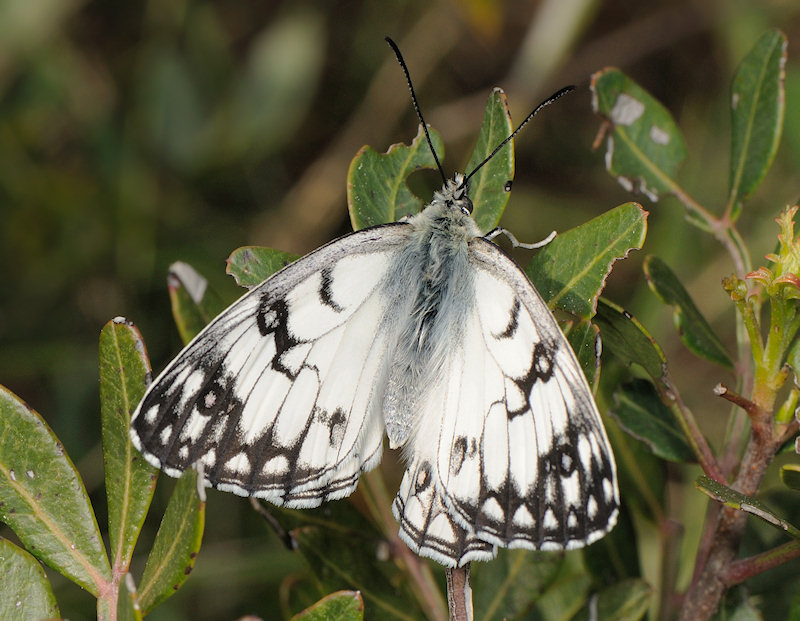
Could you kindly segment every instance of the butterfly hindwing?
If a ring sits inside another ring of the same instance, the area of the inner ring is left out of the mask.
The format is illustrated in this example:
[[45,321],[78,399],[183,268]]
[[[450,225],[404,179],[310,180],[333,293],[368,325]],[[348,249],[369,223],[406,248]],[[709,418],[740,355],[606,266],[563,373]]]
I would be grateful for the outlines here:
[[380,461],[383,433],[379,386],[385,373],[387,329],[383,326],[386,302],[381,294],[383,281],[399,248],[406,240],[408,226],[400,223],[357,232],[333,242],[290,265],[239,299],[203,330],[154,381],[132,418],[132,438],[148,460],[173,475],[200,463],[210,485],[243,495],[255,495],[286,506],[307,507],[352,493],[360,473],[373,467]]
[[[550,311],[521,270],[492,243],[477,238],[469,244],[474,271],[474,310],[466,320],[462,343],[452,345],[444,373],[423,409],[427,412],[441,412],[440,420],[423,419],[411,453],[411,461],[394,506],[404,540],[417,549],[434,548],[438,561],[453,565],[483,559],[492,545],[538,549],[563,549],[587,545],[607,532],[615,523],[618,503],[615,468],[602,423],[582,371]],[[444,506],[449,520],[432,521],[429,506]],[[453,547],[445,552],[442,541],[451,541]],[[483,549],[473,543],[476,539],[488,545]]]

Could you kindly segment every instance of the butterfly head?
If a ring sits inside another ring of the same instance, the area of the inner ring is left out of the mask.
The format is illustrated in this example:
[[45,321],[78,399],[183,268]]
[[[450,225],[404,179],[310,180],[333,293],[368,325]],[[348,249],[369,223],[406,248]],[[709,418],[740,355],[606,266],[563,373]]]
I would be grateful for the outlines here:
[[446,181],[441,192],[437,193],[439,198],[449,207],[456,209],[465,215],[471,216],[473,209],[473,205],[469,195],[469,183],[468,179],[464,174],[456,173],[453,178]]

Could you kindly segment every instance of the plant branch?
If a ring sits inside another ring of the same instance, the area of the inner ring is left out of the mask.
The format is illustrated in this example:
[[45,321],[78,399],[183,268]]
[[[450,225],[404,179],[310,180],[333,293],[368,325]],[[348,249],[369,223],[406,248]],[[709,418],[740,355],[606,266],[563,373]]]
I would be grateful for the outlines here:
[[701,229],[711,233],[725,248],[733,261],[736,274],[741,278],[750,271],[750,257],[744,242],[727,213],[721,218],[716,217],[694,199],[680,186],[673,181],[670,190],[674,195],[686,208],[690,221]]
[[[708,557],[703,569],[688,591],[679,616],[679,621],[696,621],[708,619],[714,614],[728,586],[723,576],[735,559],[744,530],[747,514],[734,508],[723,506],[720,511]],[[750,437],[737,477],[731,487],[737,491],[747,495],[754,495],[780,443],[769,434],[757,433],[753,432]]]
[[446,574],[449,616],[450,621],[473,621],[472,592],[470,582],[470,565],[468,562],[465,566],[456,568],[446,568]]
[[396,522],[389,509],[391,502],[382,477],[380,471],[374,470],[362,476],[368,492],[365,496],[373,516],[380,526],[389,543],[393,557],[405,565],[411,578],[412,586],[418,599],[430,617],[436,621],[445,621],[444,613],[445,603],[429,565],[406,546],[397,533]]
[[763,412],[759,406],[754,402],[730,390],[724,384],[720,383],[714,388],[714,394],[721,397],[743,409],[749,416],[754,433],[766,433],[769,429],[769,412]]
[[738,584],[750,578],[782,564],[790,560],[800,557],[800,541],[793,540],[775,548],[751,557],[732,562],[723,574],[723,579],[729,587]]
[[668,404],[692,449],[697,458],[700,465],[706,475],[722,484],[726,482],[718,463],[709,445],[705,436],[700,429],[690,409],[685,404],[667,372],[665,372],[657,386],[663,401]]

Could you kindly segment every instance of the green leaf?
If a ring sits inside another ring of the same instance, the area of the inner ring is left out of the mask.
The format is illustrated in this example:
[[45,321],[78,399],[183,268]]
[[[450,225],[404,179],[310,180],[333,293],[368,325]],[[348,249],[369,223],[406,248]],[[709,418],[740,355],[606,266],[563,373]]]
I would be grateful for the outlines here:
[[360,593],[356,591],[343,591],[330,594],[305,610],[292,617],[292,621],[361,621],[364,617],[364,603]]
[[562,555],[522,550],[501,550],[495,560],[489,563],[473,563],[471,570],[471,583],[473,591],[474,617],[476,621],[494,619],[515,618],[530,609],[534,602],[540,599],[557,577],[565,561]]
[[374,546],[383,541],[384,537],[373,522],[369,521],[355,506],[353,502],[330,502],[314,508],[298,510],[275,506],[269,503],[263,503],[262,507],[276,518],[284,530],[288,531],[307,526],[317,527],[344,539],[351,539],[355,537],[358,542],[374,548],[369,548],[369,554],[375,555]]
[[100,367],[100,391],[103,449],[109,517],[109,534],[112,560],[117,571],[127,571],[134,547],[151,501],[158,470],[147,463],[131,442],[129,433],[131,413],[142,398],[150,373],[150,368],[142,338],[135,326],[124,318],[119,317],[106,324],[101,333],[99,349]]
[[800,593],[797,593],[794,597],[791,603],[788,621],[800,621]]
[[533,602],[532,609],[534,613],[533,618],[542,619],[571,619],[584,603],[589,592],[591,580],[582,563],[581,553],[567,553],[557,572],[540,596]]
[[366,537],[356,530],[344,532],[333,532],[324,527],[309,526],[296,529],[292,532],[298,550],[319,582],[321,592],[326,593],[343,589],[358,589],[362,594],[373,617],[383,619],[399,619],[412,620],[424,618],[423,612],[407,589],[405,584],[402,589],[396,565],[389,561],[377,561],[377,551],[385,542]]
[[119,588],[117,603],[117,621],[141,621],[143,617],[141,609],[138,602],[137,592],[131,574],[126,574],[125,579],[121,581]]
[[695,484],[698,489],[710,497],[728,506],[754,515],[783,531],[795,539],[800,539],[800,530],[779,517],[770,509],[758,500],[730,488],[704,475],[700,475]]
[[656,456],[669,461],[681,463],[696,461],[695,456],[673,414],[662,402],[655,388],[649,380],[637,379],[630,382],[620,385],[614,393],[615,406],[611,413],[620,425],[627,433],[645,443]]
[[205,510],[205,500],[199,497],[197,491],[197,473],[193,470],[187,470],[178,481],[164,515],[146,564],[139,586],[138,598],[145,615],[175,592],[187,578],[193,567],[200,548],[204,526]]
[[112,576],[94,513],[80,476],[55,435],[40,416],[6,388],[0,386],[0,519],[14,531],[29,552],[96,596],[107,587]]
[[729,370],[733,370],[733,362],[725,347],[699,310],[686,290],[673,272],[663,261],[651,255],[646,257],[643,268],[650,287],[663,303],[674,307],[674,322],[682,340],[689,350],[701,358],[717,364]]
[[[406,182],[407,178],[412,172],[424,168],[435,168],[435,162],[420,125],[418,133],[410,146],[402,144],[393,144],[385,154],[380,154],[368,146],[362,147],[351,162],[347,178],[347,199],[353,230],[359,230],[370,226],[392,222],[419,212],[425,203],[411,192]],[[429,129],[434,146],[440,159],[443,160],[444,150],[440,136],[433,129]]]
[[800,490],[800,464],[788,464],[781,466],[780,475],[781,480],[789,489]]
[[298,255],[264,247],[252,246],[245,246],[234,250],[227,260],[226,273],[233,276],[239,286],[250,288],[256,286],[287,265],[300,257]]
[[572,621],[616,621],[620,620],[635,621],[644,617],[648,609],[653,591],[652,587],[643,580],[639,579],[628,579],[620,582],[609,587],[602,591],[582,608],[580,612],[574,617]]
[[601,338],[605,347],[626,364],[638,363],[657,382],[661,382],[666,370],[666,359],[660,347],[639,322],[628,312],[604,298],[600,298],[594,320],[600,329]]
[[0,538],[0,598],[0,620],[61,618],[58,607],[49,582],[42,567],[35,558],[6,539]]
[[214,291],[208,288],[208,281],[189,265],[181,261],[171,264],[168,276],[168,285],[174,319],[183,343],[187,343],[224,309],[224,303]]
[[608,68],[593,74],[591,84],[593,96],[592,104],[594,111],[610,123],[607,138],[606,166],[609,172],[625,189],[636,193],[641,192],[654,201],[675,190],[675,175],[678,167],[686,157],[687,149],[680,131],[669,112],[653,97],[618,69]]
[[598,297],[614,262],[619,259],[625,258],[630,250],[641,248],[646,234],[646,212],[636,203],[625,203],[555,238],[536,255],[525,271],[551,309],[559,308],[581,318],[588,319],[594,315]]
[[741,201],[749,197],[762,181],[776,154],[782,131],[785,108],[784,82],[787,53],[787,37],[780,31],[776,29],[764,33],[739,66],[733,81],[731,97],[732,133],[730,188],[730,201],[735,207],[734,220],[740,211]]
[[[474,208],[472,216],[482,232],[486,233],[497,227],[509,198],[509,193],[514,175],[514,154],[513,141],[510,141],[470,179],[470,195]],[[512,133],[513,127],[505,94],[500,88],[494,88],[488,100],[479,136],[471,157],[464,172],[468,174],[489,155],[504,140]]]
[[596,391],[600,370],[600,344],[599,329],[587,319],[576,323],[571,323],[564,332],[571,347],[577,358],[589,385]]
[[[640,511],[636,502],[627,502],[620,511],[617,523],[611,532],[598,541],[584,549],[582,554],[585,565],[595,583],[607,584],[642,575],[637,547],[631,543],[637,541],[637,533],[632,516],[651,518],[648,511]],[[626,489],[626,498],[630,501],[635,495],[640,503],[642,502],[633,485],[628,486],[629,481],[624,477],[627,473],[628,451],[626,446],[620,451],[616,450],[620,443],[614,442],[620,484]],[[643,475],[650,494],[657,494],[657,486],[654,479],[647,479],[647,463],[637,462],[637,466],[643,466],[643,472],[637,471],[636,475]],[[656,461],[652,455],[646,454],[647,459]],[[664,462],[658,461],[659,468]],[[636,445],[638,450],[641,445]]]

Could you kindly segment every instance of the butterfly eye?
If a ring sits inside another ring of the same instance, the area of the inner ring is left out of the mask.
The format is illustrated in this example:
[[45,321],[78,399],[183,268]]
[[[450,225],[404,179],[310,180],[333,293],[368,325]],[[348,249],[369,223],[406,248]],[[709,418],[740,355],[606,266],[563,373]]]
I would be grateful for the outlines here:
[[466,215],[471,216],[473,209],[473,205],[469,197],[465,196],[460,201],[460,208],[462,212]]

